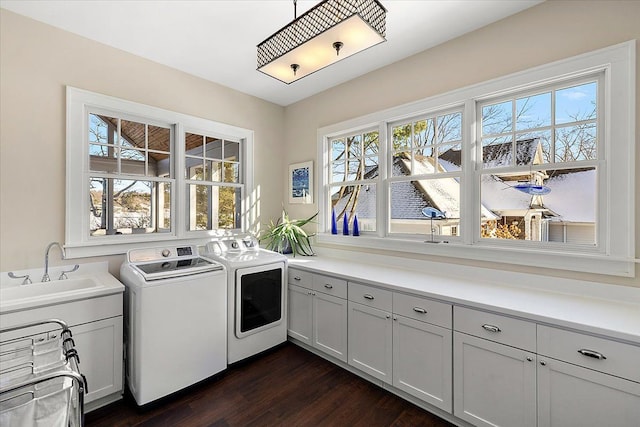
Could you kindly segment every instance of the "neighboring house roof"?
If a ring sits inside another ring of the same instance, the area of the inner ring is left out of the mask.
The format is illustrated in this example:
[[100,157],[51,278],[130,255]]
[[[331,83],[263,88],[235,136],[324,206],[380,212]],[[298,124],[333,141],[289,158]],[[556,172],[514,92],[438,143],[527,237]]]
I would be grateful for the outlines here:
[[[511,142],[507,143],[500,143],[483,146],[482,150],[483,154],[483,163],[489,167],[506,166],[512,165],[513,152],[511,148]],[[532,139],[520,140],[516,142],[516,165],[529,165],[542,163],[542,154],[539,139],[533,137]],[[459,168],[462,163],[461,158],[461,149],[449,149],[438,156],[439,160],[451,163]]]

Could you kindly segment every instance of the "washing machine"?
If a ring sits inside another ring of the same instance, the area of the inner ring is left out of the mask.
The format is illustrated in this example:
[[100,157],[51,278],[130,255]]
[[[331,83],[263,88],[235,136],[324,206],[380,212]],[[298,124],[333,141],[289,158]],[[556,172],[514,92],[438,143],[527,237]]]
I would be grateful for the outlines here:
[[225,370],[227,366],[227,280],[225,267],[220,263],[199,255],[197,246],[165,246],[156,248],[130,250],[120,270],[121,280],[125,285],[125,318],[126,374],[128,386],[137,404],[141,406],[173,393]]

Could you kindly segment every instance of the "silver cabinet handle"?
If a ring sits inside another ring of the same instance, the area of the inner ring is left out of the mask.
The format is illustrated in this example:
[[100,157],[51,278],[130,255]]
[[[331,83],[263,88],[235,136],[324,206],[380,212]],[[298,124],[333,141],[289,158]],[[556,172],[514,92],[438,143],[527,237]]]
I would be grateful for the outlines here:
[[546,366],[546,362],[544,361],[540,361],[540,365],[542,366]]
[[296,277],[295,275],[294,280],[299,281],[301,280],[301,278],[297,276]]
[[490,332],[494,333],[501,332],[501,329],[497,326],[487,324],[483,324],[482,327],[484,329]]
[[526,359],[526,360],[530,362],[534,360],[533,359],[531,356],[527,356]]
[[604,355],[596,351],[585,349],[581,349],[577,352],[585,356],[593,358],[600,360],[605,360],[606,358]]
[[374,300],[374,296],[373,296],[369,294],[364,294],[363,297],[368,300]]
[[419,307],[414,307],[413,310],[418,313],[425,314],[428,312],[423,308]]
[[386,315],[386,318],[389,319],[392,317],[390,315]]
[[326,284],[323,286],[327,289],[331,289],[334,287],[330,284]]

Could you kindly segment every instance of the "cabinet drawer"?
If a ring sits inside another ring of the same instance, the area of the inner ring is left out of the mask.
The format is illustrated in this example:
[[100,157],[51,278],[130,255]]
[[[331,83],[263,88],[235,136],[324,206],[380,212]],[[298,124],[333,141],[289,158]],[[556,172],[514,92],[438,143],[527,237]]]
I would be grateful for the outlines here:
[[348,300],[390,312],[392,311],[392,292],[387,290],[357,283],[349,282],[348,285]]
[[458,331],[515,347],[536,352],[536,327],[535,323],[516,319],[492,313],[462,307],[454,306],[454,329]]
[[556,359],[635,381],[640,383],[640,346],[622,343],[606,339],[546,326],[538,325],[537,335],[538,341],[538,353]]
[[452,305],[431,300],[425,298],[397,293],[393,293],[393,313],[397,314],[417,320],[426,322],[451,329],[452,327]]
[[326,294],[333,295],[340,298],[347,299],[347,281],[342,279],[333,278],[333,277],[315,274],[313,276],[313,289],[318,292],[321,292]]
[[313,274],[309,272],[296,269],[289,267],[288,270],[288,283],[291,284],[301,286],[310,289],[312,288],[312,278]]

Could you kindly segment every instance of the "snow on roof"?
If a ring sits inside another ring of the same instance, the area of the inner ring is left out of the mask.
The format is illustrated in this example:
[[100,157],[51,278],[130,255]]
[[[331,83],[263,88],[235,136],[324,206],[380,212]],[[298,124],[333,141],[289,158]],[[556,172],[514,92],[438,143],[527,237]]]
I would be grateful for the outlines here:
[[543,196],[544,206],[560,216],[556,219],[568,222],[595,222],[596,202],[597,174],[595,169],[590,170],[556,175],[547,180],[546,184],[552,191],[548,194]]

